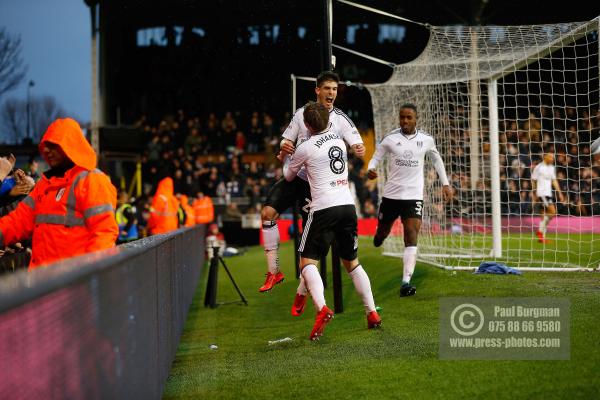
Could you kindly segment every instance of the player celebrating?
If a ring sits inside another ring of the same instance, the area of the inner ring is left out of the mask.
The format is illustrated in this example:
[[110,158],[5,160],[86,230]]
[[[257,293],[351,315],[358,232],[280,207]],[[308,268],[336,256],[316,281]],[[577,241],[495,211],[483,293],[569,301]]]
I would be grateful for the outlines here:
[[546,243],[550,242],[545,237],[547,227],[550,221],[556,214],[556,209],[552,199],[552,186],[557,191],[560,203],[564,202],[564,197],[559,184],[556,178],[556,174],[554,164],[554,155],[551,153],[546,153],[543,158],[543,162],[539,163],[534,169],[531,175],[532,189],[533,189],[532,198],[532,202],[535,209],[535,203],[539,201],[541,203],[542,217],[537,233],[539,243]]
[[375,247],[379,247],[388,235],[395,220],[400,216],[403,226],[405,247],[403,257],[403,278],[399,296],[415,295],[416,289],[410,282],[416,264],[417,252],[417,240],[422,218],[424,182],[424,156],[429,154],[443,187],[443,195],[446,200],[451,200],[452,194],[442,158],[436,148],[434,138],[416,127],[418,116],[416,105],[410,104],[404,104],[399,111],[400,128],[391,131],[378,145],[374,155],[368,165],[368,179],[377,179],[376,167],[385,155],[389,153],[387,179],[379,209],[377,230],[373,242]]
[[301,254],[302,275],[318,312],[314,326],[310,335],[310,340],[316,340],[322,335],[324,327],[333,317],[333,312],[326,306],[323,283],[317,267],[318,260],[326,255],[332,240],[336,237],[342,262],[351,277],[356,290],[363,302],[366,311],[368,328],[380,327],[381,320],[376,310],[368,276],[357,259],[358,238],[357,233],[357,217],[353,198],[349,189],[346,146],[340,135],[333,130],[329,120],[330,113],[322,103],[310,102],[303,109],[304,124],[313,135],[297,147],[289,166],[285,171],[285,180],[293,181],[303,165],[309,181],[312,198],[309,214],[298,250]]
[[[296,200],[300,200],[303,225],[306,220],[310,198],[310,191],[305,170],[298,170],[298,177],[289,182],[282,178],[269,191],[265,205],[261,212],[263,242],[268,268],[264,285],[258,289],[261,293],[271,290],[274,285],[283,281],[284,276],[279,267],[278,249],[279,245],[279,231],[277,225],[277,219],[280,214],[292,206]],[[365,149],[361,137],[352,121],[340,110],[334,107],[339,80],[338,75],[330,71],[324,71],[317,77],[315,91],[318,103],[322,104],[329,111],[329,121],[331,125],[331,131],[336,133],[346,141],[353,148],[356,156],[363,157]],[[310,134],[305,126],[303,116],[304,108],[300,108],[295,113],[289,125],[283,134],[283,138],[280,144],[281,153],[285,169],[289,163],[289,155],[293,154],[296,146],[309,138]],[[292,311],[293,315],[301,315],[306,299],[306,289],[302,277]]]

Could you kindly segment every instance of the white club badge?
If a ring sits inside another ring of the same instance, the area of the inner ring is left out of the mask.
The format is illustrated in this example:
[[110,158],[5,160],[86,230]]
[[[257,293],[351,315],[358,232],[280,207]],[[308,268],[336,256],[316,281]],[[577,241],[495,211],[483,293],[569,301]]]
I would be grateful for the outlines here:
[[55,199],[56,201],[60,201],[60,200],[64,194],[65,190],[65,188],[61,188],[57,193]]

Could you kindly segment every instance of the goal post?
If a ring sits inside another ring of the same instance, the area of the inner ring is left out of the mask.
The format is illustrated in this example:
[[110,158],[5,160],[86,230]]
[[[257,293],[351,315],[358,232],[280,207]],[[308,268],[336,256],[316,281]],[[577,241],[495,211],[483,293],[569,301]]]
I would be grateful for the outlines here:
[[[590,153],[590,144],[600,133],[599,17],[587,22],[521,26],[428,26],[430,38],[425,50],[413,61],[395,66],[391,77],[386,83],[365,85],[371,95],[376,137],[378,141],[398,126],[398,110],[403,103],[415,103],[419,113],[418,127],[433,135],[455,192],[455,198],[450,204],[443,201],[440,183],[430,162],[426,161],[423,223],[419,243],[419,258],[434,265],[456,268],[474,268],[484,261],[497,260],[519,268],[544,270],[597,269],[600,265],[600,157]],[[564,205],[555,200],[557,215],[547,226],[547,243],[539,243],[535,235],[541,221],[539,204],[532,204],[531,172],[547,152],[554,153],[558,182],[567,200]],[[398,221],[384,244],[384,255],[402,256],[403,251],[402,228]],[[387,166],[385,161],[379,165],[379,193],[383,192]]]

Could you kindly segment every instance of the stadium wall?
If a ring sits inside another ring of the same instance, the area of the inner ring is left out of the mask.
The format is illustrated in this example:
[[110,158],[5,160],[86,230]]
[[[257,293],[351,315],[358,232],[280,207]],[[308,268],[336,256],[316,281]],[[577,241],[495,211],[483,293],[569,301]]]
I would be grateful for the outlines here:
[[204,262],[204,241],[205,225],[147,238],[108,250],[74,258],[29,272],[23,271],[3,276],[0,282],[0,369],[4,373],[0,383],[0,398],[21,399],[43,398],[48,399],[101,399],[160,399]]

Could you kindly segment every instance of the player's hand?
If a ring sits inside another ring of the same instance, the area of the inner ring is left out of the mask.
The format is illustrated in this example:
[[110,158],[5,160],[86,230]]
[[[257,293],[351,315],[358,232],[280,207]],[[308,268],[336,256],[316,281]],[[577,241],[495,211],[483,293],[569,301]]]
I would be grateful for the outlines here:
[[444,185],[442,189],[443,196],[445,201],[447,202],[452,200],[453,198],[453,191],[451,186],[449,185]]
[[560,193],[559,194],[559,202],[564,203],[565,203],[565,198],[562,192]]
[[280,149],[282,152],[290,155],[294,153],[295,149],[295,148],[294,144],[290,141],[285,139],[281,145]]
[[352,146],[352,147],[356,156],[361,158],[364,157],[366,151],[365,146],[361,143],[359,143]]
[[284,154],[281,150],[277,155],[276,158],[281,162],[283,162],[285,154],[284,156]]
[[370,169],[369,171],[368,169],[367,175],[368,179],[375,179],[379,176],[378,175],[375,169]]

